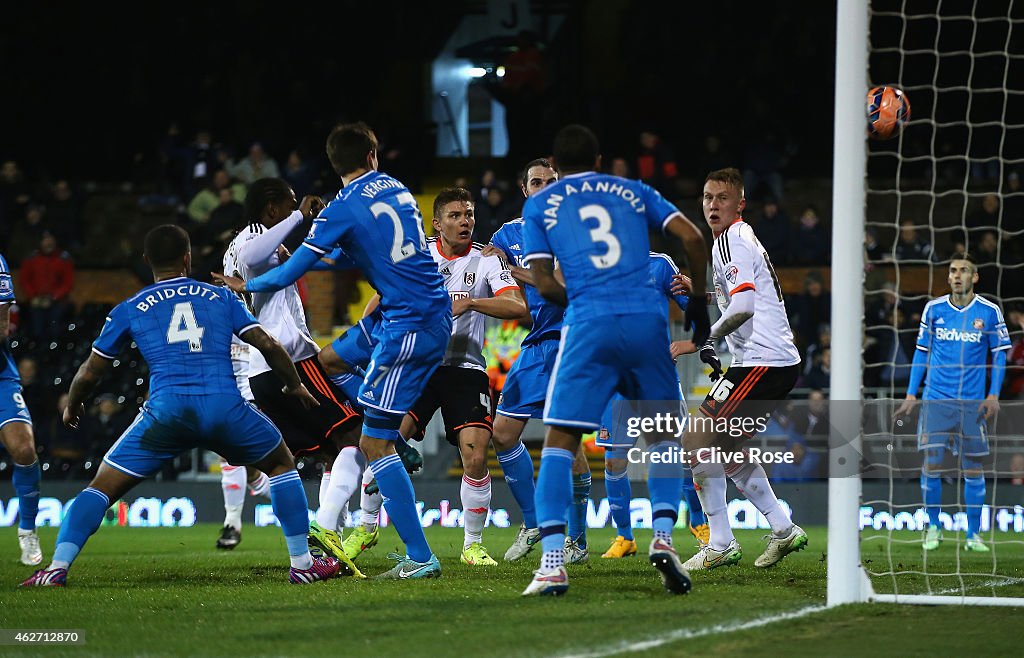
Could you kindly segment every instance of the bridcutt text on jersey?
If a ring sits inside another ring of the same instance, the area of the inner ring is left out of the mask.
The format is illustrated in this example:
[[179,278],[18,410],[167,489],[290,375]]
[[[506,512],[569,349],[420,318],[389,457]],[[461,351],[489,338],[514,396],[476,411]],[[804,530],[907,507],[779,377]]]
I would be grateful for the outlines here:
[[[250,309],[267,332],[278,340],[295,363],[314,356],[318,353],[318,346],[310,337],[296,284],[292,284],[276,292],[251,293]],[[276,267],[281,263],[276,249],[292,230],[302,223],[302,212],[296,211],[269,230],[261,224],[251,224],[239,232],[229,245],[224,257],[224,272],[248,280]],[[271,370],[263,355],[257,350],[251,350],[248,376],[252,377]]]
[[[449,258],[441,252],[436,238],[428,238],[428,248],[444,281],[446,289],[453,301],[460,298],[483,298],[496,297],[509,288],[518,288],[506,263],[497,256],[484,256],[480,253],[483,245],[473,242],[465,253]],[[486,364],[482,353],[485,330],[485,315],[471,310],[454,319],[451,337],[441,365],[486,370]]]
[[755,296],[753,316],[736,330],[725,336],[735,366],[790,366],[800,363],[801,359],[796,347],[784,304],[781,288],[767,253],[756,237],[751,226],[740,218],[734,222],[715,239],[712,249],[715,291],[719,308],[723,311],[728,308],[732,295],[751,290]]

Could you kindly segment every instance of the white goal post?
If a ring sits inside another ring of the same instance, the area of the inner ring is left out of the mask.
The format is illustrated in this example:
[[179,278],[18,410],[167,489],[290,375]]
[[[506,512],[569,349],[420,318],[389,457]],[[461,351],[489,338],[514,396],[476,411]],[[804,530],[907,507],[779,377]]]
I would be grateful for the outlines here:
[[[864,293],[865,265],[864,250],[868,189],[868,150],[866,142],[865,95],[872,84],[901,84],[900,80],[869,80],[871,6],[868,0],[837,0],[833,206],[831,281],[832,304],[831,327],[832,350],[830,400],[847,402],[830,406],[832,414],[829,447],[827,579],[827,606],[861,602],[1012,606],[1024,606],[1024,598],[1008,596],[968,596],[961,577],[961,587],[922,593],[875,593],[868,570],[862,562],[860,524],[863,482],[859,473],[865,431],[859,411],[863,398]],[[1021,578],[999,575],[1001,582],[988,587],[1024,582]],[[914,117],[928,117],[930,108],[914,106]],[[1012,17],[1007,15],[1008,31],[1021,21]],[[971,116],[964,116],[963,122],[969,125]]]

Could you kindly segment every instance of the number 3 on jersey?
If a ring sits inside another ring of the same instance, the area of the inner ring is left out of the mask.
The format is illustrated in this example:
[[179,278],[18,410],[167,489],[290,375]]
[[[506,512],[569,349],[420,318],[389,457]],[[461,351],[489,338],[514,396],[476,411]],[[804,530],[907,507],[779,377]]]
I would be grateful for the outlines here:
[[[383,216],[389,217],[393,224],[394,234],[390,255],[393,263],[398,263],[416,252],[416,246],[411,242],[407,243],[399,214],[393,206],[383,201],[379,201],[370,206],[370,211],[378,220]],[[414,213],[414,220],[418,233],[420,250],[426,250],[426,243],[420,211],[412,194],[407,192],[402,192],[395,197],[399,205],[412,205]]]
[[191,302],[182,302],[175,305],[167,331],[167,344],[174,344],[188,341],[190,352],[201,352],[204,329],[197,324]]
[[611,216],[605,208],[595,203],[579,208],[580,220],[597,219],[597,227],[590,230],[590,237],[594,243],[601,243],[606,245],[607,251],[604,255],[599,256],[591,255],[590,260],[597,269],[606,269],[615,266],[621,258],[621,245],[617,238],[610,232],[612,225]]

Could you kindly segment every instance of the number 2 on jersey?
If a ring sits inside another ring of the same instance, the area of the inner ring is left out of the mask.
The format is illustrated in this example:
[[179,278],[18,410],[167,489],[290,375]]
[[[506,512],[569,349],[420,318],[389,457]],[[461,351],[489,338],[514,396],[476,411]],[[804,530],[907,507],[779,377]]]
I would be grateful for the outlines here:
[[610,268],[617,264],[621,257],[621,245],[617,238],[610,232],[612,225],[611,216],[605,208],[596,204],[591,204],[580,208],[579,212],[581,220],[596,219],[598,223],[596,228],[590,229],[590,237],[594,243],[601,243],[606,245],[607,251],[604,255],[599,256],[591,255],[590,260],[598,270]]
[[197,324],[191,302],[179,302],[174,307],[167,332],[167,344],[174,344],[188,341],[190,352],[202,352],[202,338],[205,330]]
[[[379,201],[370,206],[370,212],[378,219],[385,215],[393,222],[394,234],[390,255],[393,263],[397,263],[411,256],[417,250],[412,242],[407,243],[399,215],[395,208],[387,202]],[[418,232],[420,250],[426,250],[426,241],[423,229],[421,215],[413,195],[408,192],[402,192],[395,197],[399,205],[412,205],[415,213],[415,222]]]

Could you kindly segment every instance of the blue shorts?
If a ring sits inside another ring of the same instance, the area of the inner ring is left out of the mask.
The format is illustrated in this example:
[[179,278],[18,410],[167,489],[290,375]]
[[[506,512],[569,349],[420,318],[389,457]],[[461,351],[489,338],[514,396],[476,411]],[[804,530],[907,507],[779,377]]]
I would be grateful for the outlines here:
[[233,465],[246,465],[256,463],[276,449],[282,440],[281,434],[271,421],[253,405],[236,393],[189,396],[167,395],[150,399],[144,404],[137,417],[105,455],[104,460],[108,465],[135,477],[144,478],[155,474],[165,462],[188,450],[199,447],[217,453]]
[[351,369],[361,375],[365,375],[365,368],[369,362],[376,342],[365,322],[361,321],[350,328],[332,342],[331,346],[339,358]]
[[[638,440],[627,435],[627,423],[629,417],[642,416],[649,416],[656,413],[676,411],[675,409],[656,404],[648,405],[642,402],[630,404],[626,402],[627,398],[616,392],[606,407],[601,419],[601,427],[598,431],[595,444],[606,449],[625,448],[633,447]],[[682,390],[682,386],[677,382],[679,400],[685,401]]]
[[32,424],[31,416],[23,397],[20,382],[11,380],[2,380],[0,384],[0,428],[12,422],[22,422]]
[[552,333],[552,338],[524,346],[508,373],[497,406],[497,414],[524,420],[531,418],[542,418],[544,405],[550,378],[558,355],[559,343],[556,333]]
[[918,450],[947,448],[952,438],[952,449],[954,453],[966,456],[985,456],[989,454],[986,422],[978,409],[980,400],[924,400],[921,406],[918,428]]
[[544,423],[550,425],[576,427],[590,432],[599,429],[604,411],[616,391],[631,400],[663,401],[679,399],[679,384],[677,372],[669,351],[669,330],[666,317],[660,313],[612,315],[599,319],[563,325],[560,349],[555,365],[544,413]]
[[429,327],[410,329],[388,326],[380,330],[380,341],[375,347],[367,369],[365,378],[359,390],[358,403],[365,407],[389,414],[406,414],[420,397],[430,377],[442,363],[451,335],[452,321],[449,313],[440,320]]

